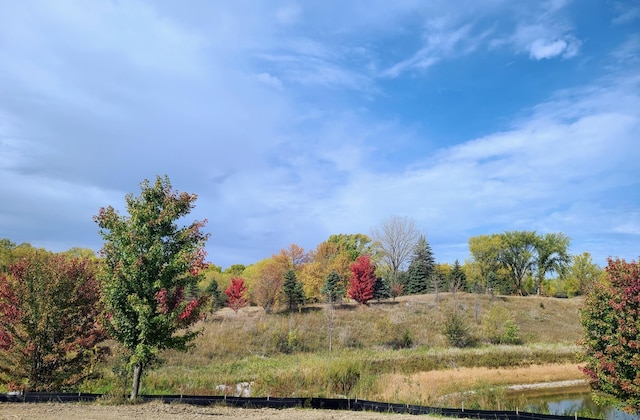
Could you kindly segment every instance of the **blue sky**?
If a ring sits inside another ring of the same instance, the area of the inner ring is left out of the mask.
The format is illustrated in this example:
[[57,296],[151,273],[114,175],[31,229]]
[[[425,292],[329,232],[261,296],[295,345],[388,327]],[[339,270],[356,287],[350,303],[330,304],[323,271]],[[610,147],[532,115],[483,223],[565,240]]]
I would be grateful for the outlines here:
[[60,251],[76,246],[99,249],[102,241],[92,217],[102,205],[123,209],[125,193],[138,193],[140,181],[167,173],[176,189],[198,194],[194,218],[207,218],[209,261],[223,266],[254,263],[293,243],[311,249],[334,233],[367,233],[390,215],[412,216],[428,239],[439,262],[468,259],[468,237],[517,229],[564,233],[572,237],[572,253],[590,252],[599,265],[609,256],[638,259],[640,247],[640,1],[603,0],[309,1],[122,1],[25,1],[3,3],[0,25],[0,237]]

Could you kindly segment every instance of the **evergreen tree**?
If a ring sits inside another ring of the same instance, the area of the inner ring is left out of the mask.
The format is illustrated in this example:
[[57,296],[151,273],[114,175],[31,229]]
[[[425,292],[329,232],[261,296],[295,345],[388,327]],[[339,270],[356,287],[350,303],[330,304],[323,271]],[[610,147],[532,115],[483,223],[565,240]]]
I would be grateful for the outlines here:
[[386,280],[381,277],[377,277],[377,278],[374,284],[374,299],[379,300],[390,298],[392,296],[391,289],[389,285]]
[[431,248],[425,237],[421,236],[415,246],[408,271],[409,281],[408,279],[407,292],[410,294],[420,294],[428,292],[432,275],[434,271],[435,261]]
[[219,288],[218,282],[213,278],[205,290],[205,292],[211,296],[212,300],[212,312],[214,312],[226,305],[226,295],[223,294]]
[[340,278],[338,274],[333,270],[327,277],[325,283],[320,291],[328,298],[329,302],[333,304],[335,302],[344,295],[344,290],[341,284]]
[[297,281],[295,273],[293,270],[288,270],[284,276],[283,292],[285,296],[289,311],[292,310],[300,305],[304,303],[305,298],[302,283]]
[[449,287],[451,292],[462,291],[466,290],[466,276],[458,260],[457,259],[454,263],[450,276]]

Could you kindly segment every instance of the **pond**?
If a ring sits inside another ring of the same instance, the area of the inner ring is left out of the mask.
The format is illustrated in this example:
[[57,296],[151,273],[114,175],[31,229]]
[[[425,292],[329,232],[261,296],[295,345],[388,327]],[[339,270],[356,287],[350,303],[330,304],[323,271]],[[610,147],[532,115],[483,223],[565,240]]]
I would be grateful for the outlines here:
[[591,393],[584,387],[577,387],[565,390],[557,389],[555,391],[542,393],[529,391],[521,391],[513,393],[508,396],[512,403],[520,407],[522,411],[538,413],[545,413],[557,415],[568,415],[572,416],[577,413],[578,416],[610,420],[639,420],[638,416],[625,413],[617,409],[598,405],[593,401]]

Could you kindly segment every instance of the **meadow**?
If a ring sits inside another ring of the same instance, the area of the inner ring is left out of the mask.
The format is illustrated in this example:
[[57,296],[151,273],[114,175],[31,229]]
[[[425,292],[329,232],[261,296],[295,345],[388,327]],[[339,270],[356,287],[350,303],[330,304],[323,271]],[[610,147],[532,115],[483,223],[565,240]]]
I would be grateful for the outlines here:
[[[466,406],[501,404],[504,385],[583,379],[577,364],[581,331],[578,314],[582,298],[560,299],[532,296],[526,297],[439,293],[441,294],[411,295],[363,305],[344,303],[331,307],[325,304],[309,305],[295,312],[281,311],[266,315],[260,307],[246,307],[235,313],[227,308],[212,313],[194,327],[203,331],[188,353],[169,351],[162,354],[164,363],[144,374],[141,390],[144,394],[216,395],[234,392],[238,383],[250,383],[252,396],[303,397],[344,397],[427,405],[458,406],[466,398]],[[115,396],[126,394],[130,385],[121,374],[125,369],[116,344],[112,343],[113,355],[102,368],[101,377],[84,385],[83,391],[106,393]],[[482,321],[498,305],[518,327],[520,345],[497,345],[488,343]],[[443,332],[443,326],[452,308],[463,315],[473,340],[471,347],[452,348]]]

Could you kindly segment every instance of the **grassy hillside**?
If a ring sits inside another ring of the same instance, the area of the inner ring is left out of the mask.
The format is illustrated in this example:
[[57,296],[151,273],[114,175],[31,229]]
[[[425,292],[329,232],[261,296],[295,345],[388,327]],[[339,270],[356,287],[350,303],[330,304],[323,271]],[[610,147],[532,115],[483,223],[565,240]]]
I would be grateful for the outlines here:
[[[575,344],[581,333],[578,316],[581,299],[561,299],[530,297],[494,297],[459,293],[454,296],[448,294],[409,296],[364,306],[345,304],[337,306],[333,315],[327,305],[316,305],[304,308],[302,312],[265,314],[260,307],[243,308],[237,315],[228,309],[216,312],[198,325],[204,331],[189,354],[170,352],[164,354],[165,364],[144,376],[142,393],[221,394],[215,386],[252,382],[252,395],[291,396],[356,396],[360,398],[394,400],[428,403],[452,389],[448,388],[418,392],[419,387],[426,388],[419,379],[426,372],[472,368],[492,368],[492,373],[501,377],[500,384],[509,376],[502,367],[516,372],[515,367],[550,364],[561,367],[562,373],[548,373],[555,369],[546,369],[545,380],[570,379],[580,375],[577,369],[566,368],[574,365],[578,348]],[[482,320],[495,305],[504,308],[520,329],[521,345],[489,345],[483,337]],[[462,349],[451,348],[442,332],[442,326],[451,307],[463,314],[476,341],[476,346]],[[111,373],[120,369],[118,358],[113,357],[103,379],[90,384],[87,390],[119,393],[127,384],[120,383]],[[329,333],[331,329],[332,352],[329,352]]]

